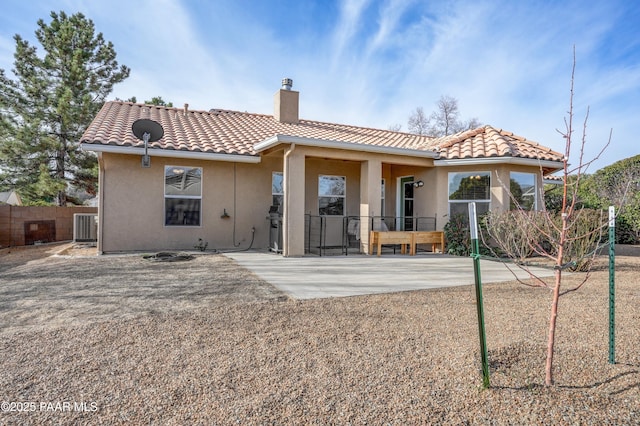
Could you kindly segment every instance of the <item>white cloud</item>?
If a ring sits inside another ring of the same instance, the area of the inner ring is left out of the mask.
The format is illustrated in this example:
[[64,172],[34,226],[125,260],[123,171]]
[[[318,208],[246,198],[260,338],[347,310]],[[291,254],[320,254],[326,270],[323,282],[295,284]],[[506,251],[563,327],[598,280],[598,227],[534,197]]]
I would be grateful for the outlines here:
[[[132,67],[131,77],[116,87],[112,97],[147,99],[159,95],[179,106],[188,102],[192,109],[222,108],[271,114],[273,95],[282,77],[294,78],[294,89],[301,91],[300,107],[303,118],[385,128],[398,122],[406,127],[407,116],[419,105],[429,112],[442,94],[456,97],[464,118],[474,117],[561,150],[563,141],[555,129],[562,126],[568,103],[573,44],[577,49],[576,112],[582,115],[588,104],[591,108],[589,134],[599,141],[614,126],[614,144],[608,159],[639,152],[629,145],[615,142],[633,140],[640,105],[636,100],[640,94],[640,55],[633,18],[638,21],[640,7],[616,0],[591,2],[587,8],[582,2],[537,3],[505,1],[481,1],[425,2],[414,0],[345,0],[316,7],[297,3],[277,5],[258,3],[250,7],[238,1],[201,2],[158,0],[95,2],[72,0],[66,1],[28,3],[33,10],[25,14],[21,3],[14,2],[16,15],[4,19],[15,26],[0,32],[0,67],[10,68],[14,44],[9,37],[28,24],[32,35],[38,17],[46,18],[50,10],[83,11],[115,46],[119,62]],[[296,15],[314,12],[324,16]]]
[[346,0],[340,3],[338,21],[336,28],[333,34],[333,48],[334,52],[332,68],[335,68],[336,62],[344,60],[344,51],[347,49],[354,39],[361,23],[362,15],[369,2],[368,0]]

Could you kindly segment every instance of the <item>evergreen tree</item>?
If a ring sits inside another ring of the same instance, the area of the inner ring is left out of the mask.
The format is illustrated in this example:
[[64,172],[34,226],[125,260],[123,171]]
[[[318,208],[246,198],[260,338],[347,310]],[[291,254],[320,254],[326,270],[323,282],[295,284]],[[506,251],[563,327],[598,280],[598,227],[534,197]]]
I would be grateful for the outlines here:
[[129,67],[118,65],[113,44],[104,40],[102,33],[96,34],[93,22],[80,13],[69,16],[64,12],[52,12],[49,25],[41,19],[37,22],[36,38],[43,50],[43,55],[19,35],[14,36],[16,44],[13,79],[0,69],[0,185],[13,187],[30,203],[51,201],[58,205],[66,205],[70,185],[93,194],[97,188],[97,163],[95,155],[80,150],[79,141],[85,129],[99,110],[115,84],[129,77]]
[[164,101],[161,96],[155,96],[149,101],[145,101],[144,103],[146,104],[160,106],[173,107],[173,103]]

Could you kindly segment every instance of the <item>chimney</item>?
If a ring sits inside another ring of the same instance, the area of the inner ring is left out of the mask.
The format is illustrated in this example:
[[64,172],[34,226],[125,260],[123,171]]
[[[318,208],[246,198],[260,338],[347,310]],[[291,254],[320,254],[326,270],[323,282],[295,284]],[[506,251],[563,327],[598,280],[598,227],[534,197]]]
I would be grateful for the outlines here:
[[293,83],[292,79],[288,78],[284,78],[282,81],[282,87],[274,96],[274,118],[278,121],[284,123],[297,124],[299,120],[299,92],[291,90]]

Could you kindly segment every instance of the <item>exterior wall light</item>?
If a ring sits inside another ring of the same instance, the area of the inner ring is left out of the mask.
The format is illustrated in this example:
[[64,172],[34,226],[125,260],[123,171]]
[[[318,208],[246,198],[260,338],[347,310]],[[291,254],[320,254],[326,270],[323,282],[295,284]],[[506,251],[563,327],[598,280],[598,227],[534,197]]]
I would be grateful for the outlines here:
[[424,182],[421,180],[414,182],[413,185],[415,188],[423,187],[424,186]]

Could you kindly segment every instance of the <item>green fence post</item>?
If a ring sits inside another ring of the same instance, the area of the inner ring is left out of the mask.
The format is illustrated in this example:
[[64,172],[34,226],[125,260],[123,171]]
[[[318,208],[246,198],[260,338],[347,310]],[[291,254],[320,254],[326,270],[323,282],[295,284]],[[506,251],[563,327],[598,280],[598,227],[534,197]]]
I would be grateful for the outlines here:
[[614,206],[610,206],[609,209],[609,363],[614,364],[615,362],[615,210]]
[[475,283],[476,299],[479,333],[480,348],[483,379],[483,388],[490,388],[490,381],[487,349],[484,318],[482,291],[480,263],[480,255],[478,237],[478,232],[476,210],[476,204],[472,202],[469,205],[470,231],[472,247],[472,256],[474,264],[474,271]]

